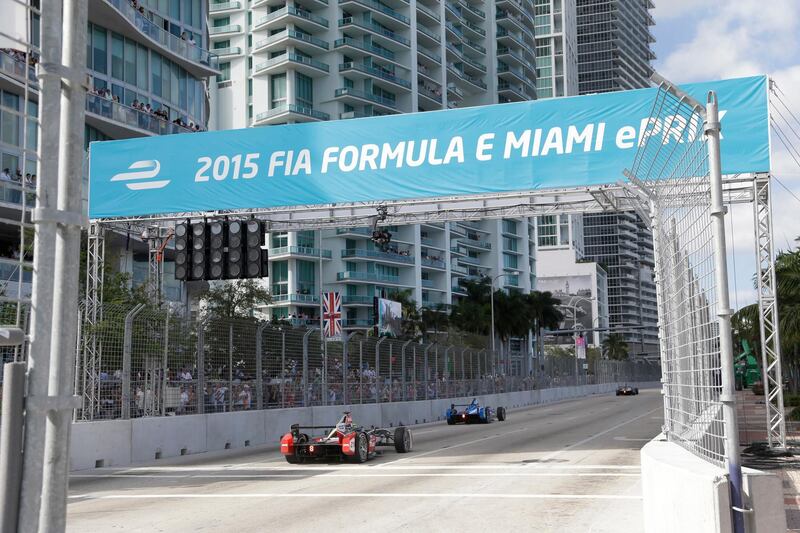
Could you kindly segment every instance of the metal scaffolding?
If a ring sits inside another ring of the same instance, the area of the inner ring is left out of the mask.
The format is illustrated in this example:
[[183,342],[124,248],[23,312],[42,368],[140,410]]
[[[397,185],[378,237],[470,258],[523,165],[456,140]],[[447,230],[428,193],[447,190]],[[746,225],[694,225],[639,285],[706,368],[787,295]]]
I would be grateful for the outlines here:
[[93,330],[102,319],[102,306],[105,265],[105,230],[102,224],[95,222],[89,226],[87,245],[87,258],[85,298],[83,308],[84,320],[81,327],[87,330],[83,337],[83,342],[77,358],[82,360],[81,365],[82,372],[76,372],[76,392],[82,396],[82,409],[75,411],[75,419],[91,420],[98,406],[98,381],[100,362],[100,354],[102,350],[95,335],[86,333]]
[[769,174],[757,174],[753,182],[753,201],[756,253],[758,297],[763,380],[766,408],[766,424],[768,445],[772,448],[786,449],[786,430],[784,410],[779,323],[774,257],[773,230],[771,203],[770,178]]

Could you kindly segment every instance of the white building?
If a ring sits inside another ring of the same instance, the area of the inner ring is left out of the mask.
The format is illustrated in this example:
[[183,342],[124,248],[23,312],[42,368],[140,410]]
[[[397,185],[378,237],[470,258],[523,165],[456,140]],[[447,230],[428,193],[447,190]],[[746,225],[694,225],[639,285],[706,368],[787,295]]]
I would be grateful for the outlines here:
[[486,220],[474,222],[411,225],[387,228],[392,234],[389,252],[380,251],[371,241],[371,228],[343,228],[322,231],[320,246],[320,233],[311,231],[273,233],[269,235],[270,287],[273,297],[269,313],[276,318],[291,317],[312,319],[319,316],[319,293],[326,291],[338,291],[343,295],[345,327],[369,327],[373,325],[373,300],[375,296],[386,296],[406,290],[420,307],[450,306],[466,294],[460,283],[464,279],[477,280],[484,276],[498,277],[495,286],[528,292],[536,286],[536,258],[534,246],[532,218]]
[[534,99],[536,94],[535,79],[534,0],[292,0],[256,0],[248,4],[239,0],[209,5],[209,31],[214,50],[220,57],[221,74],[211,88],[212,104],[211,128],[222,129],[375,116]]
[[535,0],[535,25],[534,29],[536,46],[536,74],[537,98],[545,98],[578,95],[578,40],[576,0]]
[[[536,221],[537,290],[548,291],[561,301],[564,318],[560,326],[563,329],[575,329],[580,332],[588,330],[608,327],[608,290],[607,273],[599,264],[585,259],[583,249],[583,230],[582,217],[578,215],[559,214],[539,216]],[[589,346],[600,346],[606,332],[595,331],[586,335]],[[564,335],[557,338],[560,343],[569,343],[574,342],[571,335]]]

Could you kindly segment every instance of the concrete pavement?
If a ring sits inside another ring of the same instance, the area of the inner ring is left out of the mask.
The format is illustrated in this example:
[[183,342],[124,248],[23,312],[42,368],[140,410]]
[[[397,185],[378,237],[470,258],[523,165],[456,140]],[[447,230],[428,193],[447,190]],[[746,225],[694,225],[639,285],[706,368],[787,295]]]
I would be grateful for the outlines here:
[[545,531],[642,531],[639,449],[661,431],[662,409],[660,392],[643,390],[638,397],[597,396],[508,412],[508,420],[487,425],[451,426],[441,423],[414,427],[414,452],[401,455],[392,451],[363,465],[333,464],[291,466],[277,452],[277,447],[232,454],[187,457],[151,466],[120,469],[103,469],[74,473],[71,480],[68,531],[262,531],[268,528],[283,531],[405,529],[417,531],[484,531],[496,527]]

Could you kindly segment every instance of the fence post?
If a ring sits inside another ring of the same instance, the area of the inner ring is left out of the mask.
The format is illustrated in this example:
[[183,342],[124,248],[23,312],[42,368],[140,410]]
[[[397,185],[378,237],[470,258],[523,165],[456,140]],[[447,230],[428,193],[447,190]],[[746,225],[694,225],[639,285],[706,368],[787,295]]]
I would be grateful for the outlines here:
[[424,388],[425,390],[424,399],[427,400],[429,399],[429,384],[430,374],[428,354],[429,350],[435,345],[431,344],[426,347],[424,351],[423,371],[424,373]]
[[351,335],[343,331],[342,332],[342,399],[343,405],[347,405],[348,401],[347,386],[348,362],[348,346]]
[[283,377],[281,379],[281,408],[285,407],[285,379],[286,381],[285,372],[286,367],[285,358],[286,351],[285,349],[286,345],[285,340],[285,330],[281,330],[281,373]]
[[358,376],[359,374],[359,403],[363,405],[363,340],[359,342],[359,371]]
[[402,345],[401,350],[401,370],[402,378],[401,382],[402,390],[402,400],[405,401],[407,400],[407,393],[406,364],[406,349],[408,345],[413,341],[409,340]]
[[125,316],[124,326],[123,349],[122,389],[121,394],[122,407],[121,411],[123,419],[130,419],[130,414],[131,392],[130,390],[131,382],[132,336],[132,328],[133,320],[138,313],[145,307],[143,304],[138,304]]
[[267,325],[266,323],[261,323],[257,329],[256,336],[256,363],[255,367],[256,377],[256,407],[259,411],[264,408],[263,395],[263,344],[263,332]]
[[392,376],[393,364],[393,344],[389,343],[389,377],[388,375],[389,382],[389,402],[393,402],[393,380]]
[[416,354],[416,345],[412,349],[412,369],[413,377],[412,381],[413,387],[413,396],[412,401],[416,401],[417,397],[418,379],[417,380],[416,361],[417,361]]
[[[164,338],[164,351],[162,365],[162,381],[161,404],[161,416],[165,416],[166,412],[166,399],[168,375],[168,361],[169,339],[169,312],[166,312]],[[179,397],[179,404],[180,402],[180,395]]]
[[375,379],[376,383],[375,392],[375,399],[376,403],[380,403],[380,369],[379,365],[380,359],[380,346],[388,337],[381,337],[377,342],[375,348]]
[[[302,367],[302,379],[301,381],[303,389],[303,406],[308,408],[309,404],[308,375],[308,361],[309,339],[310,335],[315,331],[313,329],[309,329],[304,335],[302,341],[303,356]],[[281,369],[281,380],[285,379],[283,366]],[[283,349],[282,351],[282,360],[283,358]]]
[[198,414],[204,414],[205,410],[206,382],[205,384],[205,364],[204,341],[205,320],[198,320],[197,341],[197,387],[198,391],[197,398],[197,410]]
[[0,530],[9,532],[17,531],[17,526],[22,477],[22,453],[24,420],[25,362],[9,362],[4,365],[4,387],[2,393],[2,425],[0,425],[0,445],[3,451],[0,455],[0,508],[4,509],[0,522]]
[[228,361],[228,411],[229,412],[233,411],[233,390],[232,386],[233,382],[233,325],[229,323],[229,329],[228,350],[229,354]]

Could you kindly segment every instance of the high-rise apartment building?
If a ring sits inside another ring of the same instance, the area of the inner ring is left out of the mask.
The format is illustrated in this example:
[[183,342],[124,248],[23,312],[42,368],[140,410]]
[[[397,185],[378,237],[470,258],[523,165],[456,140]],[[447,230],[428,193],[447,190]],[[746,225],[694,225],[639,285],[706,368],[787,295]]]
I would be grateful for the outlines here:
[[[207,51],[206,0],[143,0],[136,3],[125,0],[97,0],[89,3],[87,34],[87,72],[91,89],[86,98],[85,135],[86,149],[91,141],[184,133],[206,128],[209,105],[206,87],[208,78],[217,74],[217,56]],[[0,281],[5,297],[16,297],[17,282],[22,281],[22,297],[29,298],[31,288],[32,242],[29,236],[21,280],[16,255],[20,244],[19,223],[23,214],[34,207],[37,144],[38,84],[35,65],[38,55],[26,57],[22,48],[9,43],[0,53],[0,169],[9,169],[9,176],[0,180]],[[145,282],[148,270],[147,246],[138,235],[121,235],[109,232],[106,241],[106,258],[119,270],[129,273],[136,284]],[[166,263],[165,292],[170,299],[180,299],[182,288],[171,273],[172,263]],[[31,45],[40,46],[39,19],[37,14],[30,23]],[[11,0],[0,0],[0,13],[11,13]],[[28,102],[24,99],[26,75],[29,87]],[[14,23],[24,28],[27,22],[23,19]],[[84,196],[89,187],[84,182]],[[25,17],[24,10],[20,10],[20,18]]]
[[534,28],[536,51],[537,98],[545,98],[578,95],[577,23],[576,0],[534,0],[535,7]]
[[209,6],[209,30],[214,52],[220,55],[220,75],[212,86],[212,129],[222,129],[375,116],[525,100],[536,98],[534,44],[533,0],[292,0],[256,0],[213,3]]
[[578,69],[579,93],[586,94],[642,88],[650,85],[649,78],[653,71],[651,62],[656,58],[651,45],[656,41],[649,28],[656,23],[649,11],[655,7],[651,0],[577,0]]
[[608,275],[608,322],[612,329],[623,333],[631,348],[630,354],[658,353],[657,302],[654,274],[654,258],[652,233],[638,216],[631,212],[597,213],[583,215],[584,236],[583,241],[584,257],[601,265]]

